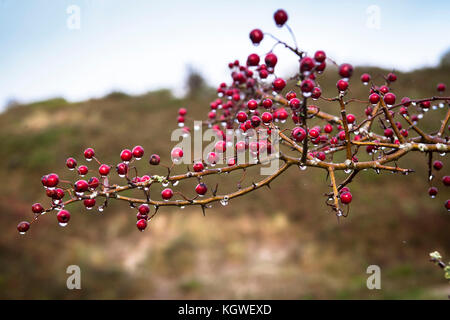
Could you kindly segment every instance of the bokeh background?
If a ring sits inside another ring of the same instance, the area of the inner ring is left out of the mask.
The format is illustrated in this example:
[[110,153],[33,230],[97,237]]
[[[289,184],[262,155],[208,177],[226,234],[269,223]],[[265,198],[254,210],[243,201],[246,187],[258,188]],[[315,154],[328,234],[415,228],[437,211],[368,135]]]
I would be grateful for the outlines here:
[[[141,144],[148,154],[159,153],[166,163],[169,159],[171,131],[175,128],[178,107],[188,107],[190,119],[204,119],[219,82],[228,81],[227,63],[237,58],[242,61],[252,52],[263,54],[271,48],[270,41],[254,48],[248,39],[248,32],[256,26],[290,41],[288,33],[275,27],[271,16],[279,6],[287,10],[300,47],[310,52],[323,48],[335,61],[357,64],[350,95],[365,98],[368,90],[358,80],[361,72],[369,72],[379,83],[383,75],[395,69],[399,79],[392,87],[397,96],[424,97],[435,95],[437,82],[450,83],[450,43],[447,37],[449,5],[442,1],[427,3],[412,1],[311,2],[211,2],[95,1],[34,1],[20,2],[4,0],[0,2],[0,98],[4,106],[0,118],[0,220],[0,299],[177,299],[181,298],[394,299],[446,299],[450,290],[441,270],[428,261],[428,253],[438,249],[448,261],[450,256],[449,215],[443,205],[450,193],[442,187],[436,199],[429,198],[425,155],[409,154],[398,163],[417,170],[408,176],[366,171],[350,186],[354,197],[349,217],[338,222],[325,205],[323,194],[329,191],[322,171],[290,169],[268,188],[231,201],[227,207],[216,205],[203,216],[199,208],[174,209],[163,208],[142,234],[135,229],[135,212],[125,203],[114,202],[102,213],[72,205],[72,222],[65,228],[59,227],[53,214],[46,214],[24,237],[17,234],[16,226],[19,221],[31,219],[31,203],[48,203],[40,183],[42,174],[54,172],[72,180],[76,177],[64,167],[66,157],[73,156],[82,162],[82,149],[94,147],[102,162],[118,163],[120,149]],[[275,53],[280,57],[279,76],[290,76],[296,72],[295,57],[277,47]],[[81,266],[82,290],[68,290],[66,268],[73,264]],[[379,265],[382,273],[382,290],[367,290],[368,265]],[[325,96],[334,96],[337,71],[331,67],[320,80]],[[427,112],[421,123],[428,130],[435,130],[446,109]],[[448,174],[448,157],[440,157],[445,166],[432,183],[439,185],[440,176]],[[164,173],[141,162],[140,171],[153,174]],[[349,107],[352,113],[361,117],[365,106],[354,104]],[[79,9],[79,29],[67,21]],[[237,176],[232,174],[221,183],[230,189]],[[325,111],[336,113],[339,106],[319,104]],[[192,194],[193,181],[179,188]],[[373,6],[378,7],[378,20],[373,21]]]

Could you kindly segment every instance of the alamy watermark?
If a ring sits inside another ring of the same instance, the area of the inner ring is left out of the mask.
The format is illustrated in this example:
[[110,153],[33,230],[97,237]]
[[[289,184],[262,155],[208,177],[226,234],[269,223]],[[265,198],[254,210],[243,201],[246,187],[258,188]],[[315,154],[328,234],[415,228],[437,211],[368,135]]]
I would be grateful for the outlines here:
[[172,162],[177,165],[184,164],[189,165],[197,161],[205,161],[209,166],[213,167],[217,165],[228,164],[231,159],[233,165],[252,164],[262,164],[260,171],[260,175],[273,175],[279,168],[279,142],[278,129],[260,129],[256,130],[252,128],[244,131],[237,129],[222,130],[211,128],[203,130],[201,121],[194,121],[194,133],[189,133],[183,128],[179,128],[174,130],[171,135],[171,141],[178,142],[173,149],[180,148],[183,152],[182,158],[172,153]]
[[66,285],[69,290],[79,289],[78,290],[82,289],[81,288],[81,270],[79,266],[77,265],[71,265],[67,267],[66,272],[66,273],[71,275],[67,278]]
[[377,289],[381,289],[381,270],[379,266],[377,265],[371,265],[367,267],[366,273],[371,275],[367,278],[366,285],[369,290]]

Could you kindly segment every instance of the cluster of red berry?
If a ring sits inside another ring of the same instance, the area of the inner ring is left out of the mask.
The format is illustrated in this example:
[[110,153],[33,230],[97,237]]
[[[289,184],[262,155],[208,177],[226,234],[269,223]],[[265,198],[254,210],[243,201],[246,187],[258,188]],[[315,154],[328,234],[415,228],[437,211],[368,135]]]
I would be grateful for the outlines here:
[[[326,194],[327,204],[338,217],[347,216],[352,197],[348,185],[358,173],[369,169],[407,174],[413,171],[396,165],[396,161],[408,153],[415,151],[427,153],[429,158],[430,184],[433,178],[432,170],[438,171],[443,168],[443,162],[432,159],[434,154],[446,155],[450,150],[448,131],[450,97],[442,96],[446,88],[444,84],[438,84],[437,89],[439,96],[414,100],[404,96],[399,103],[392,87],[398,76],[390,72],[380,85],[376,85],[369,74],[363,74],[360,79],[363,85],[370,86],[366,99],[347,98],[354,67],[347,63],[336,65],[340,78],[336,84],[336,96],[329,98],[323,96],[320,79],[328,63],[335,64],[322,49],[311,55],[257,28],[250,32],[251,43],[258,45],[267,35],[299,57],[299,70],[290,80],[276,76],[277,56],[272,50],[265,55],[263,62],[256,52],[249,55],[244,65],[237,60],[229,63],[231,83],[222,82],[217,89],[218,98],[210,103],[207,118],[202,124],[213,129],[220,139],[205,159],[196,159],[186,173],[181,175],[170,175],[171,166],[181,163],[184,155],[183,149],[178,147],[171,151],[172,165],[166,167],[169,172],[167,176],[150,175],[138,176],[136,168],[131,165],[145,155],[142,146],[122,150],[120,154],[121,162],[116,167],[117,174],[128,182],[124,185],[110,184],[109,178],[111,166],[98,161],[92,148],[85,149],[84,156],[87,161],[95,160],[98,164],[98,174],[92,175],[87,181],[82,179],[75,182],[61,180],[53,173],[42,177],[42,183],[51,202],[51,206],[46,210],[40,203],[33,204],[34,221],[45,212],[57,211],[57,221],[64,227],[71,218],[65,206],[76,201],[82,201],[87,209],[95,208],[98,197],[106,199],[97,209],[102,212],[110,199],[128,201],[132,207],[137,208],[137,228],[142,231],[161,206],[176,206],[182,208],[189,205],[196,205],[205,210],[211,202],[219,202],[224,206],[233,198],[244,195],[270,183],[293,164],[303,170],[310,167],[326,170],[330,180],[331,192]],[[283,164],[274,173],[258,182],[242,188],[240,180],[237,191],[222,195],[217,195],[217,187],[210,190],[202,180],[202,176],[238,170],[261,164],[259,154],[263,150]],[[438,129],[429,134],[417,126],[428,110],[439,110],[447,107],[447,111]],[[174,187],[180,181],[196,177],[199,183],[193,188],[197,196],[190,198],[167,187],[171,183]],[[275,141],[259,142],[250,141],[250,135],[262,132],[275,132],[285,150],[275,150],[272,145]],[[78,165],[74,157],[66,160],[68,169],[76,170],[81,179],[90,172],[86,165]],[[324,102],[335,103],[339,111],[338,116],[323,111],[310,101],[320,100]],[[238,163],[235,154],[247,150],[257,157],[256,163]],[[360,104],[365,106],[365,118],[359,119],[347,111],[349,104]],[[284,10],[277,10],[273,16],[277,27],[287,27],[288,15]],[[187,110],[180,108],[177,121],[187,135],[191,130],[185,124]],[[119,193],[131,189],[144,190],[145,199],[124,196]],[[159,196],[161,200],[149,195],[152,184],[161,184],[165,188]],[[235,155],[226,159],[222,168],[214,168],[225,155],[227,147],[234,147]],[[228,131],[241,133],[245,138],[236,142],[228,140]],[[335,172],[343,170],[348,176],[340,183],[336,181]],[[149,165],[161,165],[159,156],[154,154],[149,157]],[[21,222],[17,228],[22,234],[29,229],[31,223]],[[438,189],[433,185],[428,191],[431,197],[436,197]],[[445,186],[450,186],[450,176],[443,176],[442,181]],[[381,133],[372,128],[376,119],[380,123]],[[293,83],[296,89],[284,92],[288,83]],[[338,161],[334,155],[343,152],[344,160]],[[446,200],[445,207],[450,211],[450,200]],[[309,125],[313,119],[322,124]],[[151,205],[156,209],[150,216]],[[66,188],[59,187],[61,183],[67,184]],[[173,199],[176,193],[180,199]],[[342,208],[347,208],[346,214]]]

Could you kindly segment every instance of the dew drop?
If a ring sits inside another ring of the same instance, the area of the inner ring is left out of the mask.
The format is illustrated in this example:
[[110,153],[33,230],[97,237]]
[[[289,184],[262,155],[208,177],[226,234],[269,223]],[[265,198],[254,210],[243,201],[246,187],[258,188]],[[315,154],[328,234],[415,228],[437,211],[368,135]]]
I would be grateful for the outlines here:
[[177,180],[172,183],[173,186],[177,186],[179,184],[179,180]]
[[300,170],[304,171],[305,169],[306,171],[307,166],[303,165],[299,165]]
[[67,223],[63,223],[61,222],[58,224],[62,227],[68,226],[67,225]]
[[170,183],[166,180],[167,181],[163,181],[162,184],[163,187],[167,187],[169,184]]
[[98,209],[99,212],[103,212],[104,211],[104,207],[103,206],[99,206]]
[[19,234],[24,235],[26,233],[24,232],[19,232]]

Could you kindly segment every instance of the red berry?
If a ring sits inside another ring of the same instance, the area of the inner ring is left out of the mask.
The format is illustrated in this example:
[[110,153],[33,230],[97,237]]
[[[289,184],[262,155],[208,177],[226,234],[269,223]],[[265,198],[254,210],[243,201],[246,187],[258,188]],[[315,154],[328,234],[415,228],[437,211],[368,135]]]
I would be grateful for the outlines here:
[[445,203],[445,207],[449,212],[450,210],[450,199],[446,201]]
[[314,58],[316,61],[321,63],[325,61],[326,57],[326,55],[324,51],[320,50],[318,51],[316,51],[314,55]]
[[437,160],[435,161],[434,161],[433,165],[434,169],[439,170],[441,170],[443,166],[443,163],[441,161]]
[[236,159],[234,158],[230,158],[227,163],[229,165],[227,166],[232,166],[236,165]]
[[300,142],[304,140],[306,136],[306,132],[303,128],[299,127],[297,127],[292,130],[292,137],[298,142]]
[[23,222],[20,222],[17,226],[18,231],[22,234],[23,234],[28,231],[30,227],[30,223],[26,221],[21,221]]
[[277,26],[280,27],[284,25],[288,19],[288,16],[285,10],[282,9],[278,9],[274,14],[274,19]]
[[343,130],[339,132],[338,136],[341,141],[344,141],[346,138],[345,131]]
[[344,80],[340,79],[342,80],[338,80],[337,85],[336,83],[337,88],[339,91],[343,91],[347,90],[348,86],[348,82]]
[[125,163],[120,163],[116,166],[116,170],[119,176],[123,176],[122,177],[126,175],[128,171],[128,165]]
[[253,117],[252,115],[250,122],[251,120],[251,124],[253,128],[257,128],[260,124],[261,122],[261,118],[255,115]]
[[361,75],[361,78],[360,78],[362,82],[366,84],[371,80],[371,76],[369,74],[365,73]]
[[273,87],[274,91],[280,92],[279,91],[283,90],[283,89],[286,85],[286,83],[284,79],[280,78],[276,78],[273,82]]
[[408,130],[404,129],[403,128],[400,132],[400,134],[404,137],[408,137],[409,133],[408,134]]
[[138,208],[138,212],[142,215],[147,215],[150,211],[150,209],[148,205],[146,204],[141,204]]
[[347,118],[347,122],[350,124],[354,123],[356,119],[356,117],[352,114],[348,114],[346,118]]
[[384,135],[387,137],[392,137],[394,133],[394,131],[390,128],[386,128],[384,131]]
[[310,93],[314,89],[315,85],[313,81],[309,79],[305,79],[307,80],[303,80],[300,85],[300,90],[301,88],[302,92]]
[[260,56],[254,53],[252,54],[250,54],[247,59],[247,65],[250,66],[258,66],[258,65],[260,61]]
[[120,156],[123,162],[124,161],[130,161],[132,159],[133,155],[133,154],[130,149],[125,149],[121,152]]
[[144,154],[144,150],[143,147],[139,146],[136,146],[132,149],[132,153],[133,155],[136,159],[137,160],[141,159]]
[[262,119],[263,123],[267,124],[271,122],[272,122],[273,118],[272,114],[269,112],[264,112],[262,115]]
[[89,209],[93,208],[95,205],[96,204],[96,200],[94,199],[90,199],[90,198],[88,199],[84,199],[83,203],[86,208]]
[[182,149],[178,147],[177,147],[173,149],[171,153],[172,160],[178,161],[179,160],[183,157],[184,153]]
[[437,91],[440,92],[444,92],[446,89],[446,85],[443,83],[439,83],[437,86]]
[[161,195],[164,200],[168,200],[172,198],[173,194],[173,193],[172,189],[168,188],[164,189],[161,193]]
[[249,37],[250,35],[251,42],[255,44],[259,44],[262,40],[264,36],[262,31],[259,29],[255,29],[251,31]]
[[299,108],[301,103],[299,99],[297,98],[293,98],[289,101],[290,107],[294,109],[298,109]]
[[85,176],[88,172],[88,167],[84,165],[80,165],[82,166],[79,166],[77,170],[79,175],[81,176]]
[[59,176],[53,173],[48,175],[47,174],[46,181],[46,186],[49,188],[53,188],[57,186],[59,182]]
[[395,82],[397,80],[397,76],[393,73],[389,73],[387,76],[387,80],[390,82]]
[[376,93],[372,93],[369,97],[370,104],[371,102],[374,105],[378,103],[380,99],[380,96]]
[[385,94],[389,92],[389,88],[386,86],[384,85],[380,87],[379,90],[381,93]]
[[253,100],[249,100],[247,103],[247,106],[249,110],[256,110],[258,106],[258,102],[257,101],[252,99]]
[[44,210],[43,206],[39,203],[36,203],[32,205],[32,212],[36,214],[39,214],[43,212]]
[[319,130],[318,130],[314,128],[313,128],[309,130],[309,134],[312,138],[316,138],[319,137],[320,133]]
[[388,93],[384,96],[384,100],[387,105],[393,105],[395,103],[396,97],[393,93]]
[[429,109],[431,105],[431,102],[429,101],[424,101],[420,103],[421,107],[424,109]]
[[139,231],[144,231],[146,229],[147,225],[147,221],[145,219],[141,219],[137,221],[136,225]]
[[160,161],[160,156],[156,154],[152,154],[149,160],[149,163],[152,165],[159,165]]
[[402,106],[408,107],[411,103],[411,99],[407,97],[403,97],[401,100],[401,103],[404,105]]
[[60,210],[57,215],[57,219],[60,224],[67,224],[70,219],[71,215],[70,215],[69,211],[65,210]]
[[84,155],[86,159],[86,160],[90,161],[95,155],[94,149],[90,148],[88,148],[84,151]]
[[79,180],[75,182],[74,187],[75,192],[79,192],[79,193],[87,191],[89,187],[89,184],[84,180]]
[[196,187],[195,189],[196,193],[202,196],[207,193],[207,188],[206,184],[203,183],[199,183]]
[[292,99],[297,97],[296,93],[293,91],[289,91],[286,95],[286,99],[289,101]]
[[305,57],[301,59],[300,64],[300,72],[303,73],[311,71],[315,66],[315,63],[313,59],[309,57]]
[[274,68],[276,66],[277,62],[277,57],[276,55],[272,53],[268,53],[265,58],[265,62],[268,67]]
[[444,185],[446,186],[450,186],[450,176],[444,176],[442,179]]
[[349,78],[351,77],[353,72],[353,68],[352,65],[346,63],[339,65],[339,75],[344,78]]
[[316,156],[316,158],[322,161],[324,161],[326,158],[326,154],[323,152],[318,152]]
[[215,145],[215,151],[218,153],[222,153],[226,151],[226,142],[224,141],[218,141]]
[[263,103],[263,106],[267,109],[272,107],[273,103],[271,99],[264,99],[262,105]]
[[99,168],[99,174],[102,176],[107,176],[109,174],[110,170],[110,166],[106,165],[107,164],[102,164]]
[[73,158],[68,158],[66,161],[66,166],[70,169],[72,170],[73,169],[77,166],[77,161]]
[[202,162],[196,162],[195,164],[194,162],[193,168],[195,172],[202,172],[204,170],[204,166]]
[[244,123],[248,118],[247,114],[244,112],[242,111],[238,113],[236,117],[237,117],[237,119],[240,123]]
[[349,192],[342,192],[340,195],[341,202],[344,204],[349,204],[352,200],[352,194]]
[[319,99],[321,95],[322,92],[320,88],[318,87],[314,87],[313,91],[312,92],[311,97],[314,99]]
[[[91,177],[88,181],[88,188],[92,190],[95,190],[99,185],[99,179],[96,177]],[[82,181],[84,181],[83,179]]]
[[324,132],[327,133],[331,133],[333,129],[333,126],[330,124],[326,124],[324,127]]
[[219,158],[218,157],[216,153],[212,152],[211,151],[208,155],[206,160],[208,164],[213,165],[215,165],[217,162]]
[[180,116],[185,116],[187,114],[187,110],[184,108],[180,108],[178,112]]
[[435,197],[438,193],[438,189],[435,187],[431,187],[428,189],[428,193],[431,197]]

